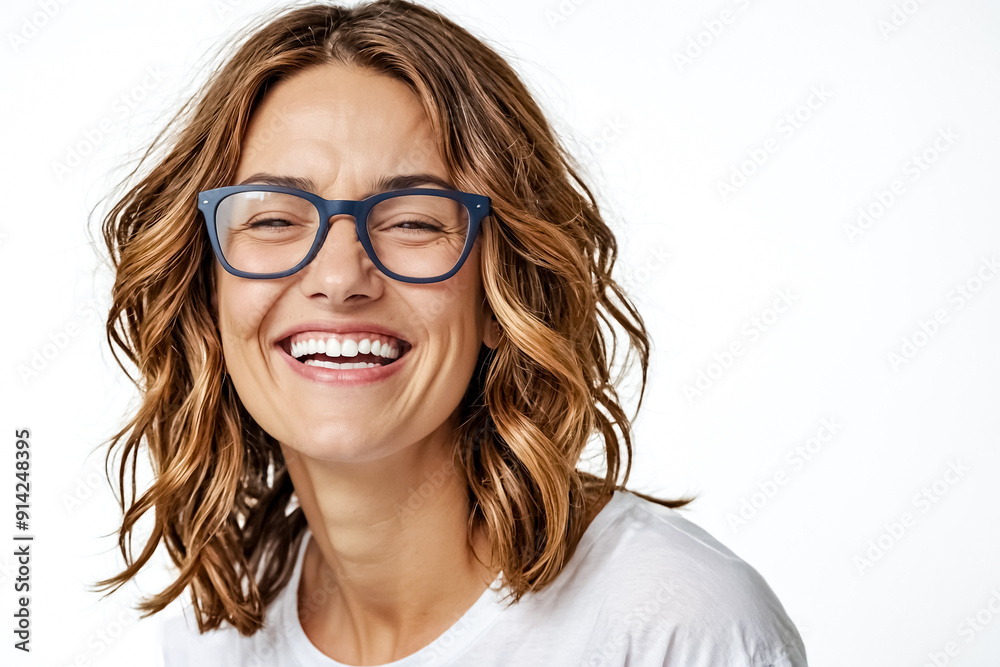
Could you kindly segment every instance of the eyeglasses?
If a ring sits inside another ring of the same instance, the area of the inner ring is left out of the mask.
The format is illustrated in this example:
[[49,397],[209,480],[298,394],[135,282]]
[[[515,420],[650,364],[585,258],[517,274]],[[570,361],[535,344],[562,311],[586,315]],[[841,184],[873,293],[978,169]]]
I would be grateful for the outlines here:
[[358,239],[370,259],[381,272],[395,280],[411,283],[429,283],[443,281],[458,272],[471,251],[481,222],[490,211],[490,199],[485,196],[450,190],[411,188],[383,192],[361,200],[327,200],[308,192],[284,186],[248,184],[218,188],[198,193],[198,208],[204,215],[213,249],[222,266],[231,274],[249,279],[271,279],[289,276],[304,268],[318,253],[324,242],[333,216],[346,214],[354,217]]

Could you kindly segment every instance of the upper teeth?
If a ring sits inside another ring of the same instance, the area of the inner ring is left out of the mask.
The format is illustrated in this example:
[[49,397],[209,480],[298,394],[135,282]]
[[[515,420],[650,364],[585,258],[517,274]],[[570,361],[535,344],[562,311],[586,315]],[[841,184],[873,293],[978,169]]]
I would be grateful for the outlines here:
[[310,354],[322,353],[332,357],[354,357],[360,354],[371,354],[394,360],[399,354],[399,349],[388,342],[384,343],[376,339],[365,338],[358,341],[346,338],[342,341],[332,337],[325,339],[309,338],[311,339],[291,343],[291,353],[293,357],[298,358]]

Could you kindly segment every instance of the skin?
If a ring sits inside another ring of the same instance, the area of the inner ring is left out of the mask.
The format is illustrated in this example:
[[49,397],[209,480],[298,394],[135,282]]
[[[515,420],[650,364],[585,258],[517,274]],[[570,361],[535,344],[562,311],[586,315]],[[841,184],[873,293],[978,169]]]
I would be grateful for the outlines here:
[[[480,345],[496,346],[499,333],[481,285],[479,240],[460,272],[444,282],[410,285],[385,276],[371,263],[357,239],[352,217],[337,216],[316,259],[295,275],[275,280],[247,280],[230,275],[216,263],[216,307],[227,370],[244,405],[260,425],[280,442],[295,490],[313,534],[306,551],[299,593],[300,605],[317,589],[330,592],[299,610],[305,635],[325,654],[347,664],[368,665],[394,661],[421,649],[447,630],[475,602],[500,571],[477,563],[474,553],[487,562],[488,539],[477,530],[470,546],[465,535],[469,511],[465,485],[449,462],[458,406],[471,378]],[[316,194],[329,199],[362,199],[380,177],[426,172],[448,181],[449,173],[417,97],[400,81],[352,68],[326,65],[303,71],[272,88],[251,120],[234,183],[260,173],[311,179]],[[275,344],[295,324],[317,321],[332,323],[370,321],[389,327],[413,345],[400,372],[379,382],[361,386],[339,386],[307,379],[292,371]]]

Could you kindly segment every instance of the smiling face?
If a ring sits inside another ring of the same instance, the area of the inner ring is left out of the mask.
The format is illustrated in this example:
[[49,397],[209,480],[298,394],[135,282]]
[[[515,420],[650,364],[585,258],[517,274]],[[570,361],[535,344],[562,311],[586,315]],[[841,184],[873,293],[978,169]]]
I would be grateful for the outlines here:
[[[472,376],[481,344],[497,345],[481,282],[479,240],[459,272],[443,282],[416,285],[393,280],[376,269],[358,240],[353,217],[334,216],[323,246],[314,260],[299,272],[280,279],[254,280],[232,276],[216,262],[216,308],[227,370],[243,404],[262,428],[285,446],[312,457],[335,461],[366,461],[384,457],[405,447],[447,443],[456,424],[457,409]],[[391,179],[410,187],[438,187],[449,182],[449,171],[440,157],[431,127],[415,94],[401,81],[346,66],[324,65],[305,70],[273,87],[255,112],[245,138],[234,183],[292,182],[326,199],[359,199],[384,189]],[[310,339],[322,342],[327,354],[351,354],[360,342],[360,359],[378,363],[375,368],[331,370],[311,356]],[[380,356],[371,357],[376,341]]]

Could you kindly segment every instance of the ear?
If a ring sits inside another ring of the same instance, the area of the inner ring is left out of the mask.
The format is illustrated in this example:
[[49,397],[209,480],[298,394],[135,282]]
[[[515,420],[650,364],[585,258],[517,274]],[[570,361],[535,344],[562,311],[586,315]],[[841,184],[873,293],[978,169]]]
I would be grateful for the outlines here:
[[487,320],[485,328],[483,340],[484,344],[491,349],[496,349],[502,334],[502,329],[491,308],[484,301],[484,307]]
[[502,330],[498,322],[494,317],[488,322],[484,338],[484,343],[491,349],[496,349],[497,346],[502,335]]

